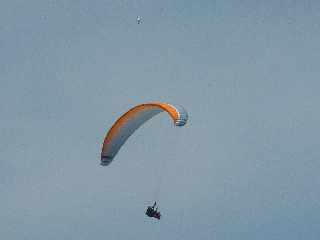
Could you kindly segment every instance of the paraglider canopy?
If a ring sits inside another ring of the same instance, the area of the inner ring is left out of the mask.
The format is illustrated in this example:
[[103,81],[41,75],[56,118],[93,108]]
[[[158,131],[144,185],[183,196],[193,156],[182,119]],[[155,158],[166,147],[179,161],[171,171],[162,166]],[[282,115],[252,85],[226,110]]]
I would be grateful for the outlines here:
[[188,117],[187,111],[183,107],[169,104],[167,103],[155,102],[153,103],[148,103],[139,105],[134,107],[124,114],[116,121],[108,132],[104,140],[101,153],[101,165],[105,166],[110,164],[120,149],[126,141],[134,132],[137,129],[147,121],[156,115],[162,112],[167,112],[174,122],[175,126],[183,126],[187,123]]

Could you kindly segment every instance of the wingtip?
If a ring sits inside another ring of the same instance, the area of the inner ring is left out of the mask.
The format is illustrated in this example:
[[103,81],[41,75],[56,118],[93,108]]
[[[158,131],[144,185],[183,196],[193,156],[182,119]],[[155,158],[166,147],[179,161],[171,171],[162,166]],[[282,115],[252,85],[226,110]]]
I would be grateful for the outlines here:
[[105,166],[107,166],[112,162],[113,158],[106,156],[101,156],[101,160],[100,165]]

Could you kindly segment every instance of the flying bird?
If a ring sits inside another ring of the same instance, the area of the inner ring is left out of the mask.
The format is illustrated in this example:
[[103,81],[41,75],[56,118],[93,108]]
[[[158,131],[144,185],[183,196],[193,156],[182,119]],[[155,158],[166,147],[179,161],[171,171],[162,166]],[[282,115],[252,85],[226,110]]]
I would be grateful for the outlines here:
[[142,22],[142,20],[140,16],[137,16],[136,20],[137,24],[141,24]]

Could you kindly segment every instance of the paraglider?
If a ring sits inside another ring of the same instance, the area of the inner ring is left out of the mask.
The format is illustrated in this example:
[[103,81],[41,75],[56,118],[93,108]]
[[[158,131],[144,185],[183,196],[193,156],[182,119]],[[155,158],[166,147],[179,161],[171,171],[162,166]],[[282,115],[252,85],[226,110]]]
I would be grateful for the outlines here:
[[[183,107],[166,103],[158,102],[154,102],[152,103],[147,103],[136,106],[132,108],[120,117],[113,125],[108,132],[104,140],[101,153],[101,165],[106,166],[110,164],[126,141],[136,130],[146,122],[156,115],[162,112],[167,112],[173,121],[175,126],[183,126],[187,123],[188,119],[188,113]],[[147,216],[156,218],[160,220],[161,214],[157,210],[155,201],[153,207],[149,206],[147,209],[146,214]]]
[[[148,206],[148,207],[145,214],[149,217],[152,217],[158,219],[159,221],[161,217],[161,213],[158,210],[158,206],[157,208],[156,206],[156,202],[153,203],[155,204],[151,207],[152,206]],[[156,209],[154,208],[156,207]]]

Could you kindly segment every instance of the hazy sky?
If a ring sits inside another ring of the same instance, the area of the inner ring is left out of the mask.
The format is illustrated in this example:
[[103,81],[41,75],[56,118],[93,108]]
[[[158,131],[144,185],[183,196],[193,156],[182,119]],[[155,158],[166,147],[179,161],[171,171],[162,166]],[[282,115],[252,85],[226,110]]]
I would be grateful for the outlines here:
[[[113,1],[11,0],[2,2],[0,13],[0,237],[7,240],[108,239],[253,239],[300,239],[317,240],[320,236],[320,152],[319,148],[320,94],[320,1],[252,1],[125,0]],[[106,168],[99,165],[101,145],[107,130],[120,115],[136,104],[155,100],[184,105],[191,118],[186,128],[175,128],[166,114],[159,115],[136,132],[121,150],[112,164]],[[157,199],[164,218],[158,222],[144,216],[145,207]],[[142,17],[143,24],[136,24],[137,15]]]

